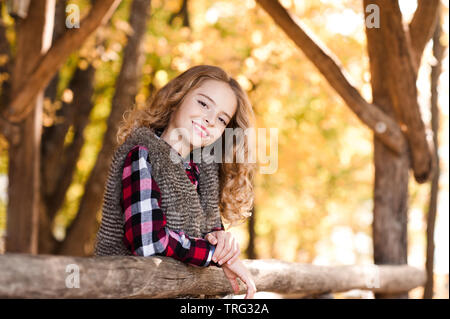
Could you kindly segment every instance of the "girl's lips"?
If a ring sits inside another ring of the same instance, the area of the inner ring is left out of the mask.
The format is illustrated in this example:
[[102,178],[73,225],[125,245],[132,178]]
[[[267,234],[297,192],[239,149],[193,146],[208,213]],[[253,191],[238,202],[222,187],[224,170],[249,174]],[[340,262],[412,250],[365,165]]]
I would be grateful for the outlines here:
[[208,137],[209,135],[209,134],[205,128],[197,123],[193,121],[192,122],[197,129],[201,132],[203,138],[204,137]]

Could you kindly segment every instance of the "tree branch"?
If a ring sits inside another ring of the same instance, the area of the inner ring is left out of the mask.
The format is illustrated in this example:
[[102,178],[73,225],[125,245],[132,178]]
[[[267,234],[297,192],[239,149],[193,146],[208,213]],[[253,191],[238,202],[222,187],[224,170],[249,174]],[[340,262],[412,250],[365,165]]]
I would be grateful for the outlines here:
[[407,138],[411,152],[412,167],[416,181],[420,183],[427,181],[432,170],[432,158],[430,149],[426,137],[425,126],[422,119],[417,98],[416,75],[411,52],[403,26],[401,12],[397,1],[387,0],[379,0],[374,3],[378,3],[380,8],[380,20],[381,26],[377,32],[381,32],[383,41],[389,50],[386,56],[386,62],[390,71],[387,79],[390,98],[398,119]]
[[402,133],[396,122],[382,111],[376,106],[367,102],[350,82],[344,74],[338,60],[322,44],[319,46],[318,41],[314,41],[293,19],[285,9],[278,1],[264,0],[256,0],[260,5],[295,43],[318,69],[326,79],[363,123],[367,125],[384,144],[396,153],[401,153],[405,148],[406,143]]
[[41,89],[45,88],[55,73],[72,52],[80,47],[89,35],[96,30],[98,26],[106,22],[110,17],[120,2],[120,0],[104,0],[95,2],[87,17],[80,22],[80,29],[69,29],[49,50],[37,64],[34,70],[24,85],[22,90],[15,96],[4,117],[15,123],[22,121],[31,110],[32,106],[29,102],[34,98]]
[[414,66],[416,70],[416,74],[419,67],[423,51],[427,43],[432,37],[438,14],[441,0],[419,0],[417,8],[409,25],[409,34],[411,43],[411,47],[414,53],[413,58]]
[[171,14],[171,15],[168,22],[169,25],[173,25],[173,22],[175,18],[180,16],[182,19],[182,25],[185,27],[190,27],[188,7],[188,0],[181,0],[182,2],[181,8],[176,12]]

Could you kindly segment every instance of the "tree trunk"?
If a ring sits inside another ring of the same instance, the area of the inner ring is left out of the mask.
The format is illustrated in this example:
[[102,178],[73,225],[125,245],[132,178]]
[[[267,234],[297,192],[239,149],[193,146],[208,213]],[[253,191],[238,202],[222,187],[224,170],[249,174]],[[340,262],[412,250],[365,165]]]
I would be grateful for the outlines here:
[[[82,147],[84,144],[84,130],[89,121],[89,116],[93,107],[92,98],[94,87],[94,83],[95,70],[91,63],[85,70],[78,68],[76,69],[69,86],[74,95],[74,99],[70,104],[66,103],[57,111],[57,116],[63,119],[62,123],[57,123],[50,127],[46,128],[43,135],[42,156],[43,161],[41,166],[43,174],[42,179],[43,191],[41,195],[43,204],[41,212],[40,224],[39,253],[54,253],[58,243],[54,237],[52,231],[52,226],[57,213],[64,203],[65,196],[71,184]],[[70,144],[65,145],[65,137],[70,127],[72,127],[74,136]]]
[[[9,150],[9,165],[7,222],[6,251],[15,252],[37,253],[38,243],[38,225],[40,198],[40,154],[42,122],[43,92],[42,89],[30,102],[32,110],[20,125],[20,145],[11,143]],[[17,47],[14,68],[12,74],[12,81],[11,96],[16,96],[22,89],[23,84],[31,73],[41,57],[50,47],[53,28],[54,10],[55,3],[51,0],[45,1],[31,1],[27,17],[23,20],[17,17],[16,24]]]
[[438,93],[439,78],[441,73],[442,61],[445,49],[440,40],[442,32],[441,21],[439,18],[433,37],[433,52],[436,62],[431,68],[431,120],[433,136],[435,167],[435,171],[433,175],[431,183],[430,196],[427,217],[427,227],[426,234],[427,238],[426,257],[426,263],[427,281],[424,290],[423,299],[429,299],[433,298],[434,282],[434,248],[435,250],[434,239],[435,221],[436,217],[438,200],[440,172],[439,143],[438,137],[439,133],[439,123],[440,119],[438,101],[439,94]]
[[404,31],[402,16],[399,6],[398,1],[386,0],[371,1],[380,7],[380,28],[373,28],[382,35],[380,37],[388,53],[384,55],[383,68],[388,68],[387,77],[383,78],[383,81],[388,82],[387,86],[389,99],[389,107],[393,110],[396,120],[400,125],[404,134],[407,138],[410,155],[410,164],[417,182],[422,183],[426,182],[432,173],[432,154],[426,137],[425,126],[423,122],[417,97],[417,90],[416,83],[418,70],[414,66],[414,57],[408,33]]
[[[66,17],[65,8],[66,10],[67,0],[60,0],[56,2],[55,10],[55,14],[53,35],[52,42],[54,42],[61,37],[64,33],[66,29],[65,23]],[[46,88],[44,94],[45,98],[49,98],[54,103],[56,97],[59,80],[59,71],[52,79]]]
[[255,230],[255,217],[256,219],[255,213],[255,209],[253,206],[251,216],[249,217],[248,224],[248,230],[249,238],[248,245],[246,250],[246,254],[248,259],[257,259],[256,251],[255,246],[256,235]]
[[131,4],[130,19],[130,24],[134,32],[129,36],[127,44],[125,48],[122,66],[116,85],[116,91],[112,102],[111,111],[107,124],[107,130],[104,137],[101,149],[94,167],[89,177],[85,187],[84,195],[81,201],[79,210],[74,220],[68,229],[66,237],[56,253],[64,255],[85,256],[92,253],[95,236],[98,227],[97,214],[101,207],[104,188],[111,159],[114,151],[117,146],[116,136],[119,124],[125,111],[134,105],[139,83],[144,56],[142,52],[143,39],[145,34],[148,15],[149,17],[150,0],[144,1],[136,0]]
[[[374,137],[375,186],[374,184],[374,204],[372,232],[373,238],[374,260],[375,264],[407,264],[407,223],[408,201],[409,156],[406,152],[400,156],[394,154]],[[396,294],[392,295],[378,293],[375,298],[408,298],[407,293]],[[374,95],[374,101],[379,105],[381,105],[378,97]]]
[[[45,199],[50,188],[46,183],[46,179],[45,175],[51,172],[52,174],[58,171],[58,167],[57,163],[49,163],[49,161],[46,157],[45,150],[48,149],[48,132],[51,131],[56,124],[51,127],[43,127],[43,131],[41,143],[41,193],[39,217],[38,253],[51,253],[52,249],[56,245],[57,241],[53,236],[52,229],[53,220],[48,213],[48,205]],[[64,33],[66,29],[65,24],[66,16],[65,9],[68,2],[64,0],[57,1],[55,8],[55,19],[52,42],[58,40]],[[57,97],[57,91],[59,80],[59,72],[54,75],[54,76],[46,88],[44,95],[44,100],[49,99],[51,103],[54,103]],[[59,157],[62,151],[53,148],[54,155]],[[58,110],[56,114],[58,117],[61,110]],[[50,166],[50,170],[46,170],[46,166]]]
[[[372,232],[373,238],[374,260],[375,264],[407,264],[407,213],[409,170],[409,155],[406,149],[400,154],[393,154],[378,138],[374,136],[374,162],[375,168],[374,201]],[[373,103],[379,106],[385,113],[398,120],[396,113],[393,108],[389,88],[389,84],[386,80],[391,74],[385,63],[389,51],[386,47],[381,30],[374,28],[366,28],[368,51],[370,62]],[[392,294],[376,293],[376,298],[408,298],[408,293]],[[364,0],[364,6],[368,5],[370,1]]]
[[[11,82],[10,80],[13,63],[12,58],[10,46],[6,36],[6,28],[4,22],[0,14],[0,56],[6,57],[7,59],[4,64],[0,64],[0,74],[8,74],[7,78],[2,80],[0,90],[0,115],[4,111],[9,103],[9,98],[11,86]],[[0,133],[6,135],[3,130],[3,123],[0,123]],[[4,3],[0,1],[0,12],[3,8]]]

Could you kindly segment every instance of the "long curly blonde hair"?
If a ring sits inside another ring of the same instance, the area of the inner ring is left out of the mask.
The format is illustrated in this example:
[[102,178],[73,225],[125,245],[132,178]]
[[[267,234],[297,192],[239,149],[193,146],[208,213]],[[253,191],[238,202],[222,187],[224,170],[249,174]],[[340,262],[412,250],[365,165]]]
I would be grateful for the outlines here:
[[[237,97],[237,110],[227,127],[232,129],[239,128],[243,130],[255,127],[255,116],[249,98],[237,81],[230,76],[220,67],[208,65],[197,65],[185,71],[170,81],[156,92],[150,100],[149,105],[142,109],[134,107],[124,113],[122,121],[119,126],[117,134],[117,141],[120,146],[134,128],[143,126],[155,129],[165,128],[168,124],[172,113],[181,105],[186,95],[192,90],[199,87],[205,81],[210,79],[227,82]],[[245,134],[240,143],[231,143],[233,163],[226,163],[224,158],[226,153],[231,154],[223,149],[219,172],[220,193],[219,208],[223,222],[230,227],[243,223],[250,215],[254,202],[253,182],[257,164],[246,160],[242,163],[235,162],[234,158],[238,152],[244,155],[244,159],[248,159],[249,153],[253,145]],[[225,130],[221,137],[225,136]]]

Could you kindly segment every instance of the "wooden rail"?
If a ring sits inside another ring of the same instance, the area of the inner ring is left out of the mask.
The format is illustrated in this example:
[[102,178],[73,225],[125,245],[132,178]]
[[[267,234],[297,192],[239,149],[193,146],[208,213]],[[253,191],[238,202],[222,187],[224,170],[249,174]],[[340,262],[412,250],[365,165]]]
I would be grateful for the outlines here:
[[[0,298],[172,298],[182,295],[197,295],[201,294],[222,296],[233,293],[232,289],[222,270],[214,266],[203,268],[191,266],[167,257],[145,257],[123,256],[93,257],[79,257],[6,253],[0,256]],[[258,291],[263,291],[287,294],[303,294],[307,295],[346,291],[354,289],[371,290],[375,292],[391,293],[404,292],[424,284],[426,279],[426,271],[407,265],[369,265],[323,266],[287,262],[271,259],[264,260],[244,260],[255,281]],[[245,294],[245,285],[240,282],[240,293]]]

